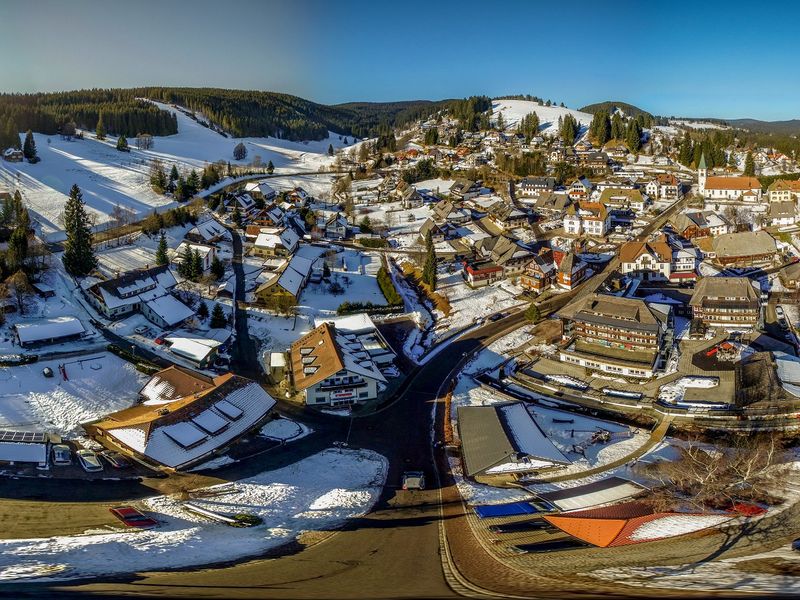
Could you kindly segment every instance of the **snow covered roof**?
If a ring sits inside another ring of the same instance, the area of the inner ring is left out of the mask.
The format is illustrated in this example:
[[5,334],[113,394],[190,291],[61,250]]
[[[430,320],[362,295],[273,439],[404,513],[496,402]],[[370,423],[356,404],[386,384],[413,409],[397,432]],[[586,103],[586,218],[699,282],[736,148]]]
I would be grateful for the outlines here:
[[222,342],[196,335],[189,336],[185,334],[172,334],[165,337],[165,341],[169,344],[171,352],[178,355],[199,363],[206,359]]
[[223,226],[213,219],[209,219],[198,224],[190,230],[187,235],[197,235],[208,241],[212,241],[219,238],[227,238],[231,236]]
[[[255,382],[230,374],[213,378],[213,384],[205,390],[188,395],[168,403],[139,405],[109,415],[99,422],[86,424],[86,430],[101,442],[106,435],[123,447],[144,457],[152,462],[178,469],[185,468],[206,459],[212,452],[227,445],[263,421],[276,402]],[[191,371],[179,370],[186,375]]]
[[168,266],[159,266],[154,268],[132,271],[110,280],[100,281],[90,286],[87,290],[100,299],[109,309],[113,309],[139,303],[141,300],[140,295],[157,289],[155,295],[163,295],[178,282]]
[[293,253],[299,242],[299,236],[291,229],[285,228],[281,229],[271,228],[261,228],[254,243],[255,247],[276,248],[280,246]]
[[166,293],[164,295],[142,298],[148,308],[161,318],[165,322],[167,326],[172,326],[178,324],[194,315],[194,311],[170,294]]
[[69,337],[82,334],[85,330],[81,322],[77,318],[68,316],[40,320],[33,322],[23,323],[19,323],[14,326],[21,344],[32,343],[48,340]]
[[646,489],[634,482],[618,477],[610,477],[586,484],[537,494],[539,497],[554,505],[562,511],[580,510],[628,499],[642,492]]

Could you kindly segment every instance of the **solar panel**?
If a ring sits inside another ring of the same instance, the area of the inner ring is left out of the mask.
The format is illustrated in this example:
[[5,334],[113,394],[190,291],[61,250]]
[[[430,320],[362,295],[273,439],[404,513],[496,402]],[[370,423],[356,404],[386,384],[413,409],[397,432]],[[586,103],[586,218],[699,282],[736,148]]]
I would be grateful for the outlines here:
[[7,431],[0,431],[0,442],[14,442],[37,443],[46,443],[46,434],[39,432]]

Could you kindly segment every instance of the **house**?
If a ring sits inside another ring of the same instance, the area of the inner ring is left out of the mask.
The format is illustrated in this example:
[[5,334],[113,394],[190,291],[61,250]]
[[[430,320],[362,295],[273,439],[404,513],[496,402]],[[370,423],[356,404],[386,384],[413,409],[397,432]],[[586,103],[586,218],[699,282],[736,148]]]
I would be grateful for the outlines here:
[[767,192],[769,202],[781,202],[792,201],[796,202],[800,197],[800,180],[784,180],[778,179],[769,185]]
[[107,318],[115,320],[140,311],[147,319],[162,328],[176,326],[192,316],[195,313],[168,292],[175,287],[177,280],[167,265],[147,269],[132,271],[115,278],[95,283],[84,289],[84,294],[91,305]]
[[[299,247],[300,238],[293,229],[285,228],[277,228],[261,227],[250,249],[250,254],[261,257],[275,257],[273,256],[285,257],[293,255]],[[248,232],[252,229],[248,226]]]
[[592,183],[585,177],[580,177],[571,183],[567,190],[569,197],[574,201],[587,200],[592,191],[593,187]]
[[638,189],[612,188],[607,188],[602,191],[599,202],[609,210],[617,210],[632,211],[636,213],[640,213],[644,211],[648,203],[649,198]]
[[664,361],[664,355],[671,349],[673,328],[671,306],[659,304],[649,304],[640,299],[605,295],[594,293],[573,301],[558,312],[562,327],[562,338],[564,345],[559,355],[561,361],[587,368],[629,377],[650,378]]
[[216,255],[216,247],[212,245],[192,242],[184,240],[178,246],[172,258],[172,264],[176,266],[184,261],[188,253],[197,253],[200,257],[203,273],[209,272],[212,263]]
[[256,300],[262,303],[270,304],[286,302],[292,305],[296,304],[303,290],[309,281],[318,277],[320,280],[323,268],[322,250],[314,246],[301,246],[293,257],[288,262],[282,263],[276,271],[264,273],[266,280],[257,287],[254,293]]
[[423,223],[419,230],[419,234],[418,241],[421,243],[425,243],[428,233],[431,233],[431,238],[434,244],[440,243],[445,241],[446,235],[444,227],[436,224],[431,218],[427,218]]
[[479,194],[479,187],[477,183],[464,178],[459,178],[454,181],[449,190],[451,196],[457,199],[466,200]]
[[748,202],[761,202],[762,188],[758,179],[754,177],[742,176],[736,177],[708,176],[704,153],[698,166],[698,179],[701,196],[710,200],[740,200]]
[[188,241],[201,244],[211,244],[223,240],[230,240],[230,234],[226,228],[213,219],[208,219],[197,224],[186,233],[185,237]]
[[696,280],[697,276],[696,268],[698,260],[698,250],[689,244],[685,244],[671,243],[672,257],[671,272],[669,278],[672,283],[690,282]]
[[331,240],[341,240],[346,239],[350,231],[350,226],[345,216],[337,213],[327,219],[322,226],[325,238]]
[[232,334],[229,329],[215,329],[207,332],[185,331],[177,331],[164,337],[164,341],[170,352],[187,360],[197,367],[203,369],[213,365],[217,356],[220,351],[230,339]]
[[607,155],[616,160],[624,160],[629,153],[629,151],[627,147],[624,143],[615,141],[609,141],[603,148],[603,150]]
[[306,404],[335,406],[362,403],[376,398],[386,380],[356,335],[338,332],[335,325],[325,322],[292,344],[290,350],[290,376],[294,390],[303,391]]
[[564,254],[563,252],[553,251],[554,261],[557,266],[556,275],[556,283],[561,289],[571,290],[586,279],[588,272],[588,265],[573,253]]
[[255,201],[251,195],[247,193],[242,194],[238,194],[228,201],[229,208],[232,210],[237,207],[242,217],[249,218],[260,211]]
[[504,278],[503,267],[488,259],[480,259],[465,263],[464,269],[462,273],[464,279],[470,287],[475,288],[489,285]]
[[722,266],[745,267],[770,265],[775,259],[777,255],[777,248],[775,240],[770,234],[762,230],[754,232],[750,231],[726,234],[712,238],[712,248],[715,255],[715,261]]
[[180,367],[173,366],[156,373],[139,392],[140,403],[83,425],[89,436],[107,448],[121,453],[158,468],[170,470],[185,470],[219,455],[244,435],[260,427],[268,418],[276,402],[258,383],[230,373],[212,377]]
[[560,192],[546,192],[540,194],[534,206],[535,211],[544,216],[552,218],[558,218],[563,217],[568,207],[572,204],[572,200],[566,193]]
[[68,341],[80,339],[85,333],[84,325],[77,318],[69,316],[60,317],[15,324],[14,328],[20,347],[30,347],[56,343],[63,343]]
[[753,286],[749,279],[741,277],[705,277],[700,279],[696,285],[690,303],[693,317],[707,326],[731,330],[748,330],[756,327],[760,317],[761,304],[760,295]]
[[260,180],[258,181],[252,181],[245,184],[244,188],[244,192],[253,198],[262,200],[266,203],[272,202],[277,197],[277,192],[269,185],[268,180]]
[[690,211],[683,213],[678,213],[671,220],[676,232],[682,237],[688,240],[703,237],[719,236],[733,232],[733,225],[723,216],[711,211]]
[[517,188],[522,196],[535,196],[543,192],[551,192],[555,189],[556,181],[554,177],[529,177],[521,180],[517,187]]
[[775,227],[794,225],[797,220],[797,203],[793,200],[788,200],[784,201],[770,201],[766,217],[766,222],[768,226]]
[[556,277],[556,269],[551,252],[548,248],[547,252],[534,255],[528,263],[520,277],[519,283],[524,288],[535,293],[540,294],[551,286]]
[[524,268],[535,255],[530,249],[519,242],[510,238],[504,236],[500,236],[494,239],[494,243],[489,252],[489,258],[496,264],[503,268],[503,277],[507,278],[516,276],[523,272]]
[[671,173],[658,173],[655,178],[649,180],[645,186],[645,190],[648,196],[660,200],[671,201],[679,199],[682,195],[682,185],[676,176]]
[[24,157],[23,151],[18,149],[12,148],[7,148],[3,153],[3,157],[5,161],[14,163],[23,161]]
[[584,201],[569,207],[566,214],[563,219],[563,226],[565,233],[577,236],[583,234],[590,236],[601,237],[605,236],[609,229],[610,223],[610,215],[603,204]]
[[494,224],[502,230],[506,231],[527,226],[529,223],[529,215],[524,211],[509,205],[503,204],[492,210],[489,217]]
[[522,402],[513,402],[479,406],[459,406],[457,410],[457,422],[465,475],[472,478],[492,475],[512,478],[518,475],[543,473],[565,468],[571,463],[543,432]]
[[797,290],[800,286],[800,262],[795,262],[786,266],[779,271],[779,276],[782,283],[786,288]]
[[670,280],[673,250],[662,235],[658,240],[641,242],[633,241],[622,244],[619,250],[619,257],[621,265],[621,272],[646,280],[658,280],[665,281]]
[[578,152],[577,155],[579,165],[593,170],[595,172],[606,169],[609,163],[609,157],[605,152],[597,151],[588,151],[586,152]]
[[335,326],[337,332],[346,336],[354,336],[363,347],[373,361],[380,367],[391,365],[396,357],[395,352],[367,313],[362,313],[353,315],[330,317],[315,318],[315,326],[319,326],[326,322]]

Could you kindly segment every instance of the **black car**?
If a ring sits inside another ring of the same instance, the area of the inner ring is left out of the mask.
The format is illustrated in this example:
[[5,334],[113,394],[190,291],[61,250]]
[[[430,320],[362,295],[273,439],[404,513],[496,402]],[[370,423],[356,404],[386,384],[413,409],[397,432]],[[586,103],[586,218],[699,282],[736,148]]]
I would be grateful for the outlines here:
[[522,544],[510,547],[511,551],[519,554],[536,553],[542,553],[554,551],[570,550],[574,549],[583,548],[590,545],[585,542],[574,538],[567,538],[527,544]]
[[494,322],[499,320],[505,317],[505,313],[495,313],[488,317],[488,320]]
[[126,469],[132,466],[130,462],[126,458],[120,454],[116,452],[106,450],[100,453],[100,456],[110,464],[113,468],[118,469]]

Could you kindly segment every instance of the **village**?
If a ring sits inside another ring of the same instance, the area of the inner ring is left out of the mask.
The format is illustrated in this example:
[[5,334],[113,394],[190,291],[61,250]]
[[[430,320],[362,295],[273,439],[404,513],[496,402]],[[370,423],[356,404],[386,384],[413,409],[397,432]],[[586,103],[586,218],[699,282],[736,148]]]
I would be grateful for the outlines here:
[[[536,99],[472,100],[474,122],[442,109],[377,139],[334,136],[305,152],[274,141],[248,140],[250,147],[270,148],[270,172],[259,162],[229,174],[182,202],[173,192],[146,190],[153,205],[96,208],[91,270],[77,276],[64,266],[71,238],[53,215],[40,212],[34,197],[45,181],[51,153],[62,176],[64,149],[113,164],[112,150],[90,130],[75,139],[40,140],[36,162],[16,148],[0,149],[0,204],[7,265],[23,231],[24,249],[3,288],[0,339],[0,475],[26,485],[154,481],[151,496],[130,501],[159,525],[145,533],[151,546],[174,555],[167,563],[140,556],[134,570],[177,568],[248,557],[315,528],[313,511],[321,509],[325,528],[365,514],[387,493],[399,503],[449,480],[466,507],[467,528],[492,557],[521,569],[569,569],[569,552],[581,553],[581,572],[602,578],[614,562],[604,548],[679,542],[691,534],[758,523],[791,508],[798,499],[792,481],[796,450],[790,443],[800,428],[800,234],[798,160],[774,148],[719,144],[714,131],[734,131],[722,124],[626,114],[624,107],[588,113]],[[78,526],[57,531],[72,558],[44,549],[23,557],[22,540],[1,540],[0,578],[96,576],[114,568],[96,557],[111,540],[98,541],[89,560],[77,560],[85,546]],[[218,153],[219,131],[199,125],[186,108],[158,105],[175,112],[178,133],[129,152],[143,170],[128,195],[145,185],[144,171],[203,168],[230,160],[221,154],[178,154],[189,146]],[[744,484],[722,481],[707,486],[676,475],[685,460],[708,462],[717,452],[731,473],[748,452],[760,454]],[[292,502],[272,510],[273,474],[302,495],[303,517],[295,520]],[[232,534],[242,541],[239,551],[212,542],[184,556],[176,531],[209,539]],[[97,198],[97,177],[50,192],[63,203]],[[284,528],[279,540],[264,541],[245,529],[221,534],[233,518],[236,526]],[[83,525],[117,532],[107,511],[97,509]],[[225,502],[209,501],[225,476]],[[329,478],[308,487],[319,471]]]

